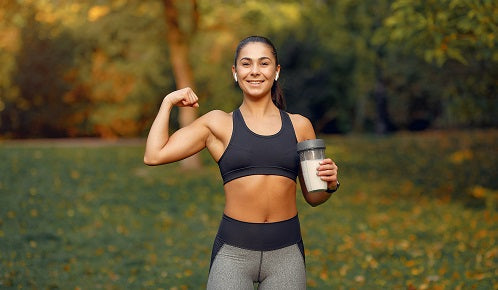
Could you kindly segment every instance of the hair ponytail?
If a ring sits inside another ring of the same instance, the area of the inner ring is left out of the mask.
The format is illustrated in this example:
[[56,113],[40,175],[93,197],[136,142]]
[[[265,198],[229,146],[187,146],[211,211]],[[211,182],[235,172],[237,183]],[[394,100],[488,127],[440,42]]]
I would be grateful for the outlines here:
[[286,108],[286,104],[282,89],[281,89],[280,85],[277,80],[275,80],[271,89],[271,97],[273,102],[278,108],[283,110]]
[[[250,36],[240,41],[236,49],[234,61],[234,66],[237,67],[237,60],[239,56],[240,51],[243,47],[249,43],[256,42],[263,43],[269,46],[271,49],[276,61],[276,66],[280,65],[279,64],[277,53],[276,49],[272,42],[267,38],[262,36]],[[285,109],[286,104],[283,92],[277,80],[275,80],[272,86],[271,91],[271,97],[274,104],[280,109]]]

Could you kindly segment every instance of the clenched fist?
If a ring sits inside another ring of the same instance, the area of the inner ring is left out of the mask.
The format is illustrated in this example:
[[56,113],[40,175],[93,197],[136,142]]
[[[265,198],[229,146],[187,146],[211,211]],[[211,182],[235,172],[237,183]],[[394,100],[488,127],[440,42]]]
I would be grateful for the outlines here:
[[190,87],[187,87],[176,91],[174,91],[167,95],[163,100],[163,102],[168,102],[172,105],[174,106],[185,107],[199,107],[198,101],[198,97]]

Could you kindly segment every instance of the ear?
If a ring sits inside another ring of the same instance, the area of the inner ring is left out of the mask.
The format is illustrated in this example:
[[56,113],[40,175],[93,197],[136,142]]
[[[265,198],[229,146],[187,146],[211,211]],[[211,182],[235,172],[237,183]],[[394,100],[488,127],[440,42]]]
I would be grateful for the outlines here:
[[237,76],[235,68],[235,66],[232,66],[232,71],[235,82],[238,82]]
[[276,72],[275,81],[277,81],[279,77],[280,69],[280,65],[278,65],[276,69]]

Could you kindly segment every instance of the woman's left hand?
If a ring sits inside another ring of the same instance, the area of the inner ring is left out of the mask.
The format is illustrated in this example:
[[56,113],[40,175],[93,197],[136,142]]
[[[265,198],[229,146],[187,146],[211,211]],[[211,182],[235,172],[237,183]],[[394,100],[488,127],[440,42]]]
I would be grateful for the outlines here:
[[334,161],[329,158],[326,158],[320,162],[320,165],[317,169],[317,175],[321,177],[321,179],[327,182],[328,188],[335,188],[337,187],[338,179],[338,167],[335,163]]

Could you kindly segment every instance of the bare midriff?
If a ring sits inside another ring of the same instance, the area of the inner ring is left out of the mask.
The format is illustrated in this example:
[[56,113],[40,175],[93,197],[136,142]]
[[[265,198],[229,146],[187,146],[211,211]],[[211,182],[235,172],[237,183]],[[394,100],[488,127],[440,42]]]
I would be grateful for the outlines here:
[[268,223],[281,221],[289,219],[293,217],[297,214],[296,198],[296,182],[286,177],[271,175],[251,175],[232,180],[224,185],[226,201],[224,212],[226,215],[240,221],[258,223]]

